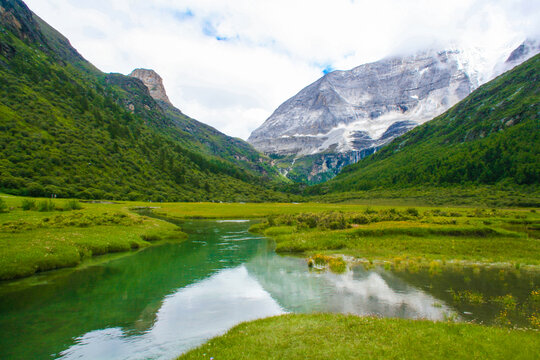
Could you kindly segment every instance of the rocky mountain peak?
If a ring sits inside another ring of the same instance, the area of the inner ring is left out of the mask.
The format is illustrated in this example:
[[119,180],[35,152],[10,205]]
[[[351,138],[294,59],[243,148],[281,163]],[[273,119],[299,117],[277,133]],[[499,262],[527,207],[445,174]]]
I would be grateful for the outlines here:
[[511,53],[506,61],[506,63],[516,62],[525,60],[531,57],[540,52],[540,41],[537,39],[532,39],[527,39]]
[[388,58],[372,63],[362,65],[347,71],[335,71],[327,74],[284,103],[268,118],[264,124],[253,132],[248,140],[257,149],[264,152],[300,156],[326,152],[341,153],[379,147],[417,125],[425,122],[440,114],[466,96],[477,86],[476,81],[469,76],[461,62],[462,54],[458,51],[428,51],[411,56]]
[[132,71],[132,72],[129,76],[136,78],[142,81],[149,91],[151,97],[157,100],[161,100],[172,105],[167,95],[164,87],[162,78],[153,70],[140,68]]

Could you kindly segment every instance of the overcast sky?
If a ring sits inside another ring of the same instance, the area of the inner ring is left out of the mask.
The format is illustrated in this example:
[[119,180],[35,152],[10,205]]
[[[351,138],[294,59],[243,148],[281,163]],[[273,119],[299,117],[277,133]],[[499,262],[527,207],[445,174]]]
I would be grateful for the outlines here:
[[466,47],[481,47],[484,54],[496,54],[518,44],[526,37],[539,37],[540,0],[326,0],[26,0],[27,5],[42,18],[70,39],[73,46],[87,59],[103,71],[127,74],[139,67],[153,69],[162,76],[166,90],[173,104],[189,116],[213,126],[226,134],[246,139],[253,130],[263,123],[279,105],[328,71],[336,69],[344,70],[394,54],[404,54],[428,47],[444,47],[450,44]]

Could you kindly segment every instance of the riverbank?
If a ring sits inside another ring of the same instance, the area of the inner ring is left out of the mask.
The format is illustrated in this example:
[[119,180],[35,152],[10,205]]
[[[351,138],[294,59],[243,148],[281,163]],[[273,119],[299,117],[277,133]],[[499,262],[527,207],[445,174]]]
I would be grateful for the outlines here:
[[540,349],[540,334],[533,330],[512,330],[471,324],[367,317],[359,317],[351,315],[331,314],[295,315],[291,314],[258,320],[237,325],[222,336],[210,340],[205,344],[179,357],[178,360],[201,359],[331,359],[446,359],[536,359]]
[[76,266],[82,262],[95,256],[109,253],[130,251],[149,246],[161,240],[183,239],[187,236],[177,226],[167,222],[139,215],[128,210],[132,204],[110,203],[82,203],[75,200],[37,199],[6,196],[1,198],[6,205],[5,211],[0,214],[0,280],[5,280],[26,277],[43,271]]
[[409,264],[417,266],[433,266],[437,263],[456,262],[484,264],[503,263],[518,267],[522,265],[540,266],[540,215],[534,210],[475,209],[469,208],[448,208],[364,207],[358,206],[355,211],[339,211],[316,213],[312,212],[290,215],[271,216],[265,222],[253,226],[250,230],[270,237],[276,241],[276,251],[280,253],[295,253],[310,256],[320,253],[325,255],[334,254],[347,255],[368,263],[379,262],[389,262],[397,267]]
[[0,214],[0,280],[30,276],[37,272],[66,267],[72,267],[93,256],[114,252],[128,251],[148,246],[161,239],[186,237],[178,227],[168,222],[139,215],[134,210],[149,209],[159,216],[172,219],[224,219],[259,218],[267,220],[251,229],[275,240],[277,252],[312,256],[318,253],[347,255],[368,263],[387,262],[398,265],[413,264],[421,266],[433,266],[432,260],[443,263],[451,261],[476,262],[483,264],[502,263],[518,266],[526,265],[535,267],[540,265],[540,214],[533,209],[502,209],[386,206],[350,204],[294,203],[159,203],[137,202],[82,202],[64,199],[34,199],[11,196],[0,196],[6,207]]

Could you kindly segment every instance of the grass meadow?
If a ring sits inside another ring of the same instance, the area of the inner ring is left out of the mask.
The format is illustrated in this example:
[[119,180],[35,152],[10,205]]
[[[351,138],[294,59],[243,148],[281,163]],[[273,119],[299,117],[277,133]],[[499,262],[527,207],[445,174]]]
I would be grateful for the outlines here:
[[534,330],[522,331],[462,323],[440,322],[369,317],[335,314],[290,314],[253,321],[237,325],[224,335],[213,339],[201,346],[179,357],[178,360],[201,359],[313,359],[427,359],[536,359],[540,350],[540,335]]

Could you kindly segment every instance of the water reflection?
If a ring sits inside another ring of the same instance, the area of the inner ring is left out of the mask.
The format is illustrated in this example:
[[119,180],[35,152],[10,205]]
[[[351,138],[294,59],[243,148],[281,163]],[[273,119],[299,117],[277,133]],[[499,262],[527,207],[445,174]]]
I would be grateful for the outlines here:
[[[252,236],[247,233],[248,225],[240,223],[224,223],[217,226],[215,222],[198,222],[186,225],[192,240],[181,243],[171,243],[145,249],[135,254],[102,264],[68,272],[53,272],[36,276],[38,285],[16,287],[17,282],[5,282],[0,287],[0,359],[50,359],[73,344],[75,338],[83,337],[87,333],[100,329],[120,328],[131,334],[144,333],[153,326],[158,312],[167,296],[189,285],[198,283],[225,269],[239,266],[261,251],[267,251],[267,241],[259,237]],[[249,238],[253,241],[243,241],[241,247],[232,251],[218,245],[222,240],[222,236],[236,234],[236,239]]]
[[249,275],[244,265],[232,269],[223,270],[209,278],[184,288],[174,294],[167,296],[157,314],[155,323],[149,331],[139,335],[131,335],[119,328],[92,331],[77,339],[77,344],[62,353],[61,359],[169,359],[185,350],[201,344],[204,340],[220,334],[240,322],[280,314],[285,312],[261,285]]
[[[143,334],[130,334],[119,328],[92,331],[77,339],[77,344],[62,353],[61,359],[169,359],[180,353],[200,344],[210,338],[222,333],[239,322],[290,312],[336,312],[363,315],[441,320],[453,312],[446,306],[441,304],[433,297],[382,270],[367,271],[359,268],[342,275],[309,271],[304,260],[296,258],[279,256],[272,252],[261,251],[262,247],[253,258],[239,266],[222,270],[206,279],[189,285],[166,297],[157,313],[152,327]],[[233,242],[246,241],[245,233],[230,233],[215,241],[219,252],[231,252]]]
[[266,256],[259,256],[254,258],[246,264],[247,269],[284,309],[291,312],[330,312],[405,318],[441,320],[454,313],[451,309],[430,295],[417,288],[410,286],[402,280],[381,269],[367,271],[360,267],[341,275],[324,272],[308,271],[304,260],[295,258],[278,256],[273,253]]

